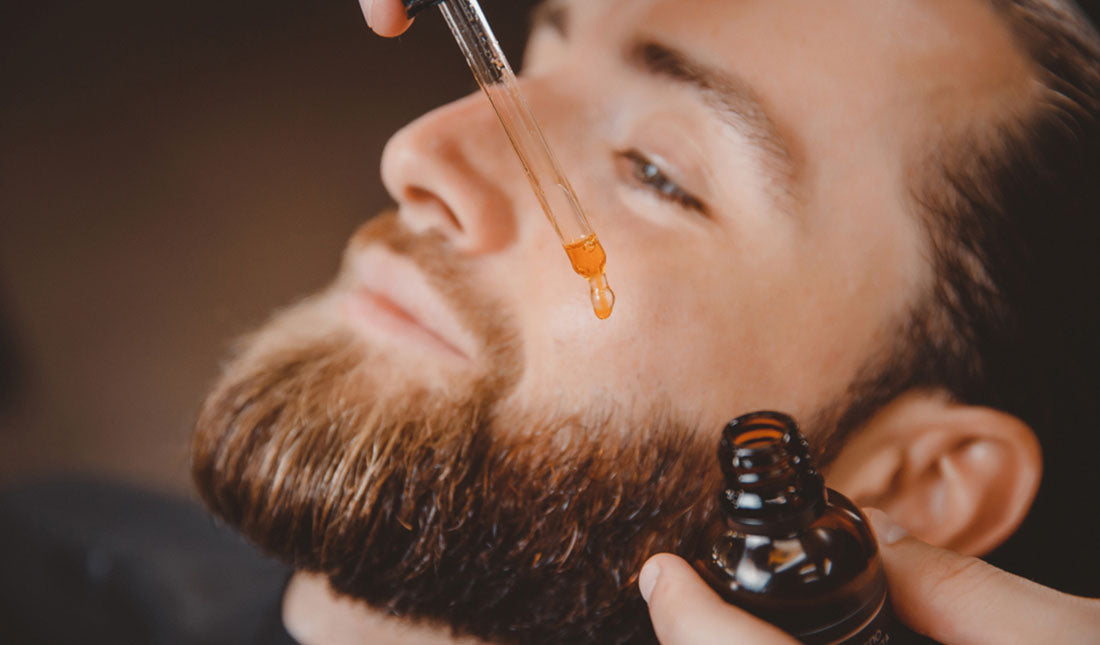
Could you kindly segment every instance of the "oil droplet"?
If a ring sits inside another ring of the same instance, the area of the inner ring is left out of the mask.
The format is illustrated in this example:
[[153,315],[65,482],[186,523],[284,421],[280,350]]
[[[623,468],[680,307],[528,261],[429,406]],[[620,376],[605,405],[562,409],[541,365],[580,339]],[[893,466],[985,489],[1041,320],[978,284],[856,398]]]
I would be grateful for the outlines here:
[[599,276],[589,279],[590,289],[590,295],[595,315],[601,320],[606,319],[610,316],[614,305],[615,297],[607,282],[606,274],[602,273]]
[[590,286],[590,294],[595,315],[602,320],[610,316],[614,303],[614,295],[608,284],[605,272],[606,256],[604,249],[594,233],[583,238],[567,244],[564,248],[576,273],[588,279]]

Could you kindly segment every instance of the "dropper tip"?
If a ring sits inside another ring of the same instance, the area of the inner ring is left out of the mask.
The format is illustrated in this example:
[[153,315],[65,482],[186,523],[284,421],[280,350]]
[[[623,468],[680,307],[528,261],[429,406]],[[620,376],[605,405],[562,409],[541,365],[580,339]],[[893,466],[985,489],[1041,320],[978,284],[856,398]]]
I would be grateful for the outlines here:
[[606,278],[606,274],[601,273],[599,276],[590,279],[590,295],[595,315],[601,320],[605,320],[611,315],[615,300],[615,296],[608,283]]

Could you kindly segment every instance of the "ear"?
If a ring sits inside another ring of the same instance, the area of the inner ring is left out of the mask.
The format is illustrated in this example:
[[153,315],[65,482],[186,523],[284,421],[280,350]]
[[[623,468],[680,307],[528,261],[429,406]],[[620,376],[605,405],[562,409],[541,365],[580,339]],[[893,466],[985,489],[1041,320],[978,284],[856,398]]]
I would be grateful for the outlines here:
[[881,410],[850,439],[826,473],[827,484],[850,497],[857,505],[881,508],[908,531],[926,542],[975,556],[989,551],[1009,536],[1024,519],[1037,490],[1042,470],[1040,449],[1033,431],[1015,416],[990,408],[957,404],[940,392],[910,391]]

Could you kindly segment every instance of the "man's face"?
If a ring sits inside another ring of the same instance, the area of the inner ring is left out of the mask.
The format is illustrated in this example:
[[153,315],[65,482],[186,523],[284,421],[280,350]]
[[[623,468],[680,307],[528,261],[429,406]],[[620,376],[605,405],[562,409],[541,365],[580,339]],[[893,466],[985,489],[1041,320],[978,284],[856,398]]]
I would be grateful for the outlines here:
[[[805,418],[841,394],[859,367],[887,344],[930,278],[923,231],[908,199],[912,164],[933,137],[967,111],[986,107],[994,90],[1020,68],[995,17],[978,2],[937,1],[893,3],[847,0],[820,5],[769,1],[630,1],[548,3],[535,27],[522,76],[524,92],[608,252],[608,275],[619,301],[610,320],[598,321],[590,310],[585,282],[573,273],[484,97],[477,93],[423,117],[393,137],[384,156],[383,175],[403,225],[417,233],[441,235],[465,260],[461,282],[494,302],[490,317],[506,322],[518,341],[519,373],[506,405],[575,414],[598,406],[621,410],[660,400],[711,434],[727,419],[751,409],[773,408]],[[347,324],[408,366],[407,378],[420,381],[444,372],[457,381],[478,367],[479,349],[454,326],[426,317],[420,321],[466,352],[463,357],[367,316]],[[352,246],[351,256],[373,252]]]
[[753,409],[773,408],[807,419],[842,397],[858,372],[882,354],[931,283],[924,232],[909,202],[912,166],[934,139],[969,115],[993,111],[1025,70],[993,15],[977,0],[778,2],[774,0],[580,0],[545,4],[527,54],[522,88],[608,253],[607,273],[618,300],[611,318],[600,322],[591,312],[587,285],[571,268],[486,100],[478,94],[439,109],[397,133],[384,154],[382,175],[398,209],[367,224],[350,242],[341,275],[330,289],[273,320],[233,363],[199,418],[194,472],[208,503],[258,541],[299,566],[326,572],[336,588],[397,612],[441,619],[481,636],[541,634],[546,642],[612,642],[645,632],[644,607],[630,585],[643,559],[657,550],[687,550],[716,485],[712,448],[724,421]]

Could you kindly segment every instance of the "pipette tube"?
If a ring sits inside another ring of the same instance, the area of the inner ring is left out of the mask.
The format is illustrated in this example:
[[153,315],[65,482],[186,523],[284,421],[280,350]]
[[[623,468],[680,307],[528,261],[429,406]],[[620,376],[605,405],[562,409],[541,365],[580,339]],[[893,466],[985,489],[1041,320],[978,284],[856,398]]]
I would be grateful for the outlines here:
[[516,77],[476,0],[404,0],[409,16],[431,4],[437,3],[473,74],[497,115],[519,159],[539,204],[558,237],[575,271],[589,281],[591,305],[598,318],[605,319],[610,316],[615,299],[605,273],[606,256],[601,243],[592,229],[572,187],[550,149],[526,101],[520,92]]
[[487,96],[523,166],[527,177],[543,211],[559,237],[563,246],[592,236],[593,232],[573,190],[550,149],[541,130],[519,88],[516,78],[476,0],[444,0],[439,4],[442,14],[460,47],[479,85]]

